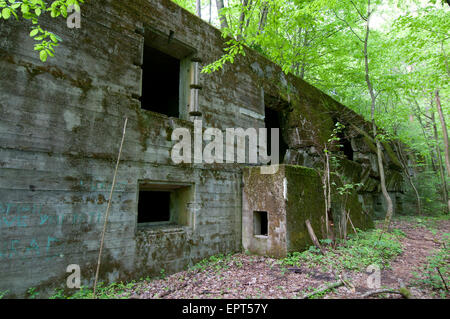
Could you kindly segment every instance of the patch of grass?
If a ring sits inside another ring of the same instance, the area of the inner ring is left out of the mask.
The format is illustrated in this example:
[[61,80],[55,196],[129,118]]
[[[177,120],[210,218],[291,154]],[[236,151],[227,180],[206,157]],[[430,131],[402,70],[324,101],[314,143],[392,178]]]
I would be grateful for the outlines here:
[[442,235],[444,238],[442,247],[427,258],[427,262],[425,266],[417,272],[412,273],[416,279],[416,283],[423,285],[430,288],[438,293],[441,297],[445,297],[450,296],[450,293],[446,290],[445,283],[449,289],[450,281],[450,233],[446,233]]
[[450,215],[440,215],[436,216],[398,216],[397,215],[396,220],[409,222],[415,225],[415,227],[424,227],[431,231],[433,234],[436,230],[437,232],[438,226],[443,222],[441,221],[446,221],[450,220]]
[[27,290],[27,295],[29,299],[35,299],[39,296],[39,292],[36,291],[36,288],[32,287]]
[[[129,283],[112,283],[108,285],[104,285],[104,283],[100,282],[97,287],[96,295],[98,299],[128,299],[131,295],[131,289],[136,287],[136,281],[132,281]],[[71,295],[66,295],[62,289],[57,289],[53,295],[49,299],[94,299],[93,289],[83,286],[81,288]]]
[[190,270],[199,271],[203,271],[209,268],[211,268],[217,271],[228,269],[230,267],[229,263],[231,259],[232,255],[230,254],[225,255],[223,254],[217,254],[204,259],[199,262],[190,268]]
[[5,291],[0,291],[0,299],[3,299],[5,295],[7,295],[9,291],[7,290]]
[[242,268],[243,266],[242,260],[241,262],[238,258],[235,258],[234,263],[234,265],[238,268]]
[[[329,293],[335,290],[337,288],[329,288],[329,289],[319,292],[309,297],[308,299],[323,299],[323,297],[324,297]],[[317,289],[315,290],[320,290],[318,289]]]
[[381,230],[377,229],[365,232],[360,231],[356,234],[350,235],[348,240],[340,243],[336,249],[327,251],[326,255],[322,255],[316,247],[312,246],[306,251],[292,253],[280,262],[284,265],[299,266],[305,266],[311,268],[319,268],[323,271],[327,271],[331,269],[340,271],[344,269],[362,271],[366,269],[369,265],[375,264],[382,268],[388,268],[392,259],[402,253],[402,247],[399,238],[405,235],[402,231],[394,231],[390,233],[384,233],[380,240]]
[[406,237],[406,233],[402,230],[398,229],[394,229],[390,232],[393,234],[397,236],[398,237]]

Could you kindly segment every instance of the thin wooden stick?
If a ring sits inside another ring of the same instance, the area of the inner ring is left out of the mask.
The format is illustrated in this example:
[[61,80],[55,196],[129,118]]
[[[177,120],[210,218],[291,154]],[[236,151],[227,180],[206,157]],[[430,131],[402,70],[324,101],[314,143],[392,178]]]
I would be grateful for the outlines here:
[[106,211],[104,224],[100,243],[100,247],[96,272],[94,284],[93,297],[96,298],[96,290],[99,272],[101,261],[102,252],[104,243],[104,239],[106,231],[106,229],[112,198],[112,196],[116,182],[116,178],[119,164],[123,146],[124,141],[126,132],[128,118],[125,118],[125,120],[122,137],[115,169],[111,188],[107,206]]
[[449,289],[446,283],[446,282],[443,277],[441,273],[439,268],[437,267],[435,267],[435,268],[440,276],[442,281],[444,284],[446,290],[449,291]]
[[365,298],[374,295],[386,293],[393,294],[398,294],[402,296],[402,297],[406,299],[410,299],[409,291],[400,289],[399,290],[389,289],[382,289],[378,290],[370,291],[360,296],[363,298]]
[[308,218],[305,222],[305,223],[307,227],[308,232],[313,243],[321,252],[324,256],[326,252],[325,251],[320,244],[320,243],[317,238],[312,227],[310,222]]
[[344,276],[340,274],[339,273],[338,277],[347,288],[353,293],[355,293],[355,291],[356,291],[354,286],[351,282],[346,279],[344,279]]
[[353,229],[353,230],[355,233],[357,237],[358,238],[359,238],[356,228],[354,226],[350,217],[350,211],[351,210],[347,211],[347,214],[348,220],[350,223]]
[[302,299],[308,299],[313,296],[317,294],[319,294],[328,290],[330,290],[344,285],[344,283],[341,279],[340,281],[335,282],[321,288],[317,290],[303,296]]

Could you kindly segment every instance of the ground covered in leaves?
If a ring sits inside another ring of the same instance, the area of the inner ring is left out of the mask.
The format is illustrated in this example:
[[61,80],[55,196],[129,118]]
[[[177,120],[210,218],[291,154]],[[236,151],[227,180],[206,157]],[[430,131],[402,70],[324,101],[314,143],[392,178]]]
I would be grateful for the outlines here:
[[[325,246],[327,251],[324,257],[318,249],[311,247],[307,252],[295,253],[282,260],[242,253],[224,256],[218,255],[204,260],[188,270],[159,278],[106,287],[100,290],[100,297],[109,298],[136,298],[143,299],[174,298],[301,298],[403,298],[402,294],[384,293],[368,296],[368,292],[387,288],[393,290],[403,289],[410,298],[449,298],[448,286],[450,281],[450,218],[404,218],[393,220],[392,232],[382,234],[380,229],[358,233],[335,247]],[[376,286],[375,273],[378,266],[380,271],[379,286]],[[76,297],[87,297],[90,292],[82,290]],[[337,282],[338,287],[316,292]]]

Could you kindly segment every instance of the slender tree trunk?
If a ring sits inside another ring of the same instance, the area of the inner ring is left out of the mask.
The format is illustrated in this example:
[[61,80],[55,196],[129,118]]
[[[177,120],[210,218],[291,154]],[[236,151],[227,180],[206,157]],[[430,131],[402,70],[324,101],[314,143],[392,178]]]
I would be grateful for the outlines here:
[[439,116],[443,134],[445,155],[445,162],[446,166],[447,174],[450,178],[450,161],[449,144],[447,127],[441,105],[439,94],[439,90],[436,90],[435,94],[436,100],[436,104]]
[[201,19],[201,0],[196,0],[196,10],[197,14]]
[[381,189],[384,197],[387,203],[387,208],[385,220],[385,231],[389,229],[391,221],[393,214],[393,205],[392,200],[387,190],[386,185],[385,177],[384,168],[382,157],[382,151],[381,144],[377,136],[377,129],[374,118],[376,102],[376,98],[370,78],[368,55],[368,43],[370,31],[370,17],[371,13],[370,8],[370,0],[368,0],[368,6],[366,24],[366,29],[364,43],[364,50],[365,72],[365,77],[371,99],[371,116],[373,131],[374,138],[376,142],[377,154],[378,165],[380,178]]
[[211,24],[212,18],[212,0],[209,0],[209,24]]
[[442,198],[443,202],[447,205],[447,213],[450,213],[450,202],[448,196],[448,192],[446,180],[442,161],[442,158],[439,145],[439,140],[436,122],[434,112],[435,111],[431,110],[431,117],[433,128],[435,141],[436,147],[435,145],[438,160],[440,176],[441,177],[442,193]]
[[402,149],[402,148],[399,142],[397,140],[397,143],[393,145],[396,146],[399,157],[400,162],[404,171],[404,173],[407,177],[409,182],[413,189],[416,195],[417,202],[418,208],[418,215],[422,215],[421,205],[421,201],[419,193],[416,187],[410,174],[409,175],[407,160],[403,154]]
[[325,146],[325,157],[326,155],[325,162],[324,184],[325,188],[325,216],[326,232],[327,238],[332,240],[334,239],[333,237],[331,223],[330,219],[331,213],[331,192],[330,171],[329,152]]
[[261,17],[259,22],[258,33],[258,34],[262,32],[264,29],[267,21],[267,17],[269,10],[268,2],[264,1],[261,11]]
[[333,222],[332,209],[331,204],[332,206],[331,199],[331,185],[330,166],[330,162],[329,155],[327,152],[327,180],[328,186],[327,184],[328,190],[328,195],[327,199],[328,203],[327,218],[328,221],[327,226],[327,234],[328,238],[334,242],[334,235]]
[[447,74],[450,78],[450,69],[447,55],[445,51],[444,44],[444,40],[442,40],[441,43],[441,48],[444,58],[444,63],[446,67]]
[[224,0],[216,0],[216,4],[217,10],[221,24],[221,28],[224,29],[229,27],[226,17],[221,11],[224,7]]
[[303,47],[305,51],[304,51],[301,65],[300,74],[301,75],[299,75],[301,79],[304,79],[306,66],[306,47],[309,46],[308,35],[309,34],[308,30],[305,30],[304,37]]
[[237,38],[240,42],[244,37],[244,30],[245,20],[248,8],[248,0],[242,0],[241,15],[240,13],[239,24],[239,33],[237,37]]
[[327,179],[327,167],[325,162],[324,169],[325,167],[324,174],[322,180],[322,181],[324,196],[325,212],[324,210],[325,216],[325,221],[326,235],[328,239],[329,230],[328,211],[328,201],[327,196],[328,192]]
[[[302,27],[298,27],[293,37],[293,41],[292,46],[294,50],[295,51],[297,51],[299,49],[301,40]],[[300,69],[300,64],[297,60],[298,55],[299,57],[299,52],[295,52],[294,58],[294,62],[292,64],[292,68],[293,72],[295,75],[299,75],[300,72],[299,67]]]
[[414,103],[416,106],[416,110],[414,113],[421,127],[422,132],[425,139],[425,143],[427,144],[430,154],[430,158],[431,164],[433,170],[436,174],[440,171],[436,164],[435,159],[435,155],[433,149],[434,148],[430,145],[429,140],[431,137],[427,135],[426,129],[426,125],[423,123],[420,110],[420,106],[414,98]]
[[242,0],[242,5],[241,12],[239,20],[239,26],[241,33],[242,33],[245,20],[247,7],[248,5],[248,0]]

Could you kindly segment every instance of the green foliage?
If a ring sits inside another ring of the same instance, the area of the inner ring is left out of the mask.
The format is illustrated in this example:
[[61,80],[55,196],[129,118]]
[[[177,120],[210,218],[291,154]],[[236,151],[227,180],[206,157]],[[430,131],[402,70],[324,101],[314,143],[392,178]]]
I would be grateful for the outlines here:
[[[424,168],[426,169],[419,169],[416,174],[415,179],[416,186],[418,189],[423,205],[423,211],[424,215],[431,216],[440,216],[446,209],[446,204],[441,200],[440,187],[440,180],[438,175],[433,170]],[[415,196],[413,189],[407,188],[405,195],[405,202],[410,203],[414,202]]]
[[339,194],[340,195],[344,195],[352,193],[350,192],[352,191],[359,188],[363,186],[363,184],[361,183],[346,183],[348,184],[344,184],[342,187],[338,187],[337,190]]
[[[113,283],[106,285],[102,282],[98,283],[96,294],[96,298],[101,299],[126,299],[130,297],[132,293],[131,289],[136,289],[136,281],[132,281],[128,283],[119,282],[121,283]],[[66,295],[62,289],[57,289],[50,299],[94,299],[93,289],[83,286],[74,293],[70,295]]]
[[296,266],[305,266],[311,268],[320,268],[324,271],[328,271],[330,268],[339,271],[343,269],[363,271],[370,265],[375,264],[383,268],[389,268],[390,260],[402,253],[402,248],[399,240],[404,234],[398,232],[386,233],[380,238],[381,230],[377,229],[372,231],[364,232],[360,231],[356,234],[350,235],[350,239],[342,243],[334,250],[327,251],[326,255],[321,255],[319,250],[315,247],[311,246],[308,251],[291,253],[289,256],[282,260],[282,264]]
[[329,293],[336,289],[337,288],[331,288],[324,290],[320,292],[315,292],[321,289],[319,286],[317,289],[309,289],[308,293],[314,293],[313,295],[308,298],[309,299],[321,299]]
[[42,29],[39,23],[39,18],[44,14],[49,13],[52,18],[60,16],[67,18],[68,14],[68,8],[72,6],[76,11],[80,12],[80,3],[84,3],[85,0],[55,0],[51,2],[42,0],[25,0],[21,1],[11,0],[0,0],[0,19],[8,20],[11,16],[18,20],[22,18],[25,20],[31,21],[32,25],[30,33],[30,37],[39,43],[35,44],[34,50],[39,52],[39,56],[41,61],[45,62],[49,56],[54,57],[55,49],[62,40],[59,36],[49,31]]
[[449,221],[450,219],[450,215],[437,215],[433,216],[423,216],[419,217],[415,216],[398,216],[397,219],[402,220],[413,223],[417,226],[414,227],[424,227],[426,228],[433,233],[436,233],[437,230],[444,220],[445,221]]
[[225,254],[217,254],[219,255],[214,255],[204,259],[199,262],[191,267],[190,266],[190,270],[195,271],[203,271],[207,269],[212,269],[216,271],[219,271],[224,269],[228,269],[230,266],[229,264],[232,258],[232,254],[223,255]]
[[244,47],[242,43],[233,39],[226,42],[226,44],[229,46],[224,49],[225,53],[220,59],[206,66],[202,69],[202,73],[211,73],[223,68],[223,67],[227,62],[234,63],[234,61],[235,57],[239,54],[245,56],[245,54]]
[[7,290],[5,291],[0,291],[0,299],[3,299],[5,295],[7,295],[9,291]]
[[443,243],[443,247],[433,254],[427,258],[427,263],[424,268],[419,270],[419,273],[415,272],[414,275],[418,284],[424,285],[431,288],[444,297],[450,296],[449,292],[446,290],[445,283],[449,289],[450,279],[450,234],[448,233],[443,235],[445,236]]
[[36,288],[32,287],[27,290],[27,292],[28,298],[32,299],[36,299],[39,295],[39,292],[36,291]]
[[180,6],[184,8],[194,14],[195,14],[196,6],[196,5],[195,1],[189,0],[171,0],[173,1]]

